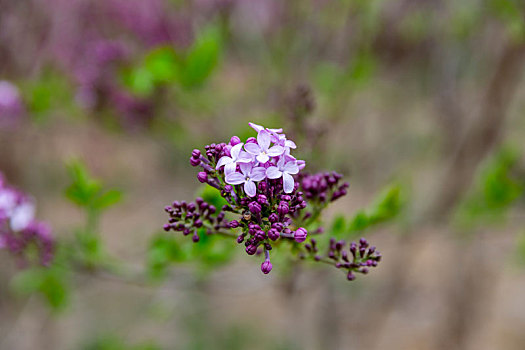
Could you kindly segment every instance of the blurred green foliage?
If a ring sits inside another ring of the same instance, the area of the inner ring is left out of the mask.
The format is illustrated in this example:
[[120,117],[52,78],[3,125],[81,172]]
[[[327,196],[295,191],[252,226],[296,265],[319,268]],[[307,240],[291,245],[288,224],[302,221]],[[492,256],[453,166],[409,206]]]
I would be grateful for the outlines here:
[[122,77],[124,84],[134,93],[140,96],[151,96],[157,87],[173,84],[181,87],[185,89],[192,89],[202,86],[211,75],[218,64],[222,50],[222,38],[220,30],[217,26],[210,25],[199,33],[196,39],[190,47],[184,51],[178,50],[172,46],[157,47],[146,54],[145,58],[137,65],[123,70]]
[[26,295],[39,294],[44,297],[51,309],[55,311],[63,311],[68,304],[71,296],[70,283],[70,271],[67,264],[67,253],[62,246],[58,246],[52,265],[48,267],[36,266],[20,271],[11,281],[11,288],[15,294],[22,295]]
[[86,350],[161,350],[162,348],[157,345],[153,342],[149,341],[134,345],[130,345],[127,341],[115,335],[104,335],[92,340],[86,345],[81,349]]
[[402,193],[402,189],[400,185],[391,185],[384,189],[377,197],[369,208],[360,210],[352,217],[348,219],[343,215],[339,215],[335,217],[332,223],[330,233],[337,238],[343,238],[354,237],[363,233],[371,227],[388,222],[398,216],[402,209],[405,203]]
[[72,182],[67,188],[65,194],[68,199],[79,206],[87,210],[100,211],[116,204],[122,199],[122,192],[114,189],[104,189],[101,183],[92,177],[89,173],[85,165],[79,160],[71,160],[67,165],[68,173]]
[[523,196],[525,189],[525,180],[519,174],[517,170],[520,165],[520,153],[513,149],[506,147],[497,152],[480,167],[472,188],[463,202],[459,205],[455,215],[455,220],[458,225],[465,229],[472,228],[481,225],[504,221],[507,212],[518,199]]

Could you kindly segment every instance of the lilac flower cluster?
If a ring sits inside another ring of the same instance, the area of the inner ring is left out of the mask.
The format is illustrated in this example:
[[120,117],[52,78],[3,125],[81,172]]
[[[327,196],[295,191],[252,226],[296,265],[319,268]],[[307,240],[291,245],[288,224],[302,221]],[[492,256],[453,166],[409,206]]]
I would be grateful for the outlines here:
[[370,267],[376,267],[382,257],[380,253],[374,246],[370,246],[366,239],[362,238],[359,240],[359,244],[351,242],[347,250],[345,250],[346,242],[342,240],[337,241],[333,238],[331,238],[326,256],[317,255],[319,251],[316,239],[311,239],[310,242],[305,245],[305,247],[309,255],[316,261],[324,262],[335,266],[336,268],[345,270],[347,274],[347,278],[350,282],[356,278],[355,273],[367,274]]
[[20,94],[19,89],[15,85],[8,81],[0,80],[0,128],[8,128],[13,126],[17,124],[20,118],[24,112],[24,106]]
[[153,97],[144,97],[133,94],[122,86],[120,72],[131,62],[142,56],[145,51],[159,45],[187,46],[192,40],[191,24],[187,18],[167,10],[168,3],[163,0],[109,0],[102,2],[91,0],[82,1],[52,0],[51,22],[56,29],[51,32],[49,42],[52,62],[59,62],[60,66],[70,75],[77,86],[76,99],[79,104],[88,110],[97,112],[108,110],[116,112],[125,127],[145,126],[153,119],[155,102]]
[[[297,159],[290,153],[297,148],[295,143],[287,138],[281,129],[269,129],[253,123],[248,123],[257,133],[257,137],[250,137],[244,143],[238,136],[233,136],[228,143],[211,144],[206,146],[204,153],[197,149],[193,150],[190,159],[190,165],[203,169],[196,175],[198,180],[217,189],[228,204],[219,210],[199,198],[195,203],[176,202],[164,209],[171,217],[164,227],[165,231],[178,231],[186,235],[192,234],[194,243],[199,241],[199,229],[204,227],[207,234],[218,234],[236,239],[238,244],[244,244],[247,255],[258,255],[264,252],[264,260],[261,265],[261,271],[266,274],[272,270],[270,259],[270,251],[283,244],[292,244],[300,255],[318,261],[316,242],[305,244],[311,228],[310,236],[323,233],[322,227],[315,227],[318,223],[317,218],[325,205],[347,193],[348,183],[341,183],[341,175],[334,172],[309,175],[300,172],[305,166],[305,162]],[[348,260],[348,254],[341,252],[340,244],[336,244],[329,255],[342,260],[337,267],[356,272],[365,272],[364,268],[356,269],[357,264],[361,264],[366,255],[355,256],[352,261]],[[366,256],[372,261],[376,261],[371,250]]]
[[35,206],[34,201],[30,197],[14,188],[7,185],[1,173],[0,174],[0,248],[4,248],[19,258],[21,263],[25,263],[29,260],[27,255],[29,246],[34,245],[38,248],[40,263],[45,266],[50,264],[53,258],[55,243],[49,227],[44,223],[35,220]]

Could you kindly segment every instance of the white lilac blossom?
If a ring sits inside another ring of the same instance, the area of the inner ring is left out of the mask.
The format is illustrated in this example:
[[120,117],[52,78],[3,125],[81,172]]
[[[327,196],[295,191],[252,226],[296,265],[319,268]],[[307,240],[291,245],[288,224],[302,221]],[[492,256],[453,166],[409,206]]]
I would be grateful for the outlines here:
[[190,165],[203,168],[197,175],[198,180],[217,189],[228,204],[219,210],[201,198],[189,203],[176,201],[165,209],[169,216],[169,221],[164,226],[164,230],[180,232],[184,235],[191,235],[194,242],[198,243],[203,234],[215,234],[234,239],[240,244],[244,244],[246,253],[250,255],[261,255],[264,251],[264,260],[259,268],[266,275],[273,269],[269,253],[284,244],[293,245],[293,250],[298,258],[324,262],[344,271],[349,280],[355,279],[355,273],[367,273],[369,268],[376,266],[381,258],[380,254],[364,240],[360,241],[358,249],[354,242],[345,250],[345,242],[332,240],[325,256],[319,253],[319,248],[314,236],[324,232],[318,219],[323,209],[331,202],[346,194],[348,183],[341,183],[341,175],[334,172],[321,173],[312,175],[304,173],[305,162],[297,159],[289,153],[298,147],[282,133],[282,129],[269,129],[256,124],[249,124],[257,133],[257,139],[251,137],[244,143],[236,136],[231,137],[230,142],[206,145],[204,153],[197,149],[193,150],[190,160]]
[[230,173],[235,172],[238,163],[250,163],[254,158],[246,152],[242,150],[244,143],[240,143],[233,146],[230,151],[230,156],[226,155],[220,158],[217,164],[216,169],[218,169],[224,165],[224,171],[226,175]]
[[0,80],[0,127],[10,127],[14,125],[18,122],[19,118],[24,112],[24,108],[20,94],[19,89],[15,85],[8,81]]
[[241,173],[235,172],[230,173],[226,174],[225,180],[228,184],[235,185],[244,184],[244,190],[246,194],[250,197],[254,197],[256,193],[256,187],[255,183],[265,179],[266,175],[266,169],[262,167],[253,167],[253,164],[249,163],[242,163],[238,166],[240,166]]
[[283,187],[285,193],[292,193],[294,186],[294,179],[292,175],[298,174],[299,170],[297,163],[297,161],[292,159],[288,160],[286,156],[282,156],[277,163],[277,166],[271,166],[266,169],[266,176],[270,179],[276,179],[283,178]]
[[263,164],[269,161],[271,157],[277,157],[283,154],[285,150],[282,146],[276,145],[270,147],[271,141],[271,134],[266,130],[262,130],[258,132],[257,139],[257,143],[247,143],[245,146],[246,151],[251,154],[255,156],[257,161]]
[[52,261],[54,250],[54,242],[49,227],[45,224],[35,220],[35,204],[31,197],[6,184],[0,172],[0,248],[4,248],[19,258],[21,263],[25,263],[27,260],[25,255],[28,247],[32,244],[36,245],[40,256],[40,264],[47,265]]

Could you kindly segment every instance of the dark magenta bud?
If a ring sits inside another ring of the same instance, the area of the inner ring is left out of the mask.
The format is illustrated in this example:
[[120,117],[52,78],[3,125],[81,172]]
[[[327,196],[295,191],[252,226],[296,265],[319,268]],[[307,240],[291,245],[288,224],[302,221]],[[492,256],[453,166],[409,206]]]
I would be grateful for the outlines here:
[[277,210],[280,215],[282,216],[286,215],[289,211],[289,207],[287,202],[283,201],[281,201],[278,206]]
[[169,224],[165,224],[163,227],[164,231],[169,231],[171,229],[171,225]]
[[300,243],[305,241],[307,237],[307,230],[304,228],[301,227],[297,229],[294,234],[294,238],[296,242]]
[[230,228],[235,228],[239,227],[239,222],[237,220],[233,220],[231,221],[230,221],[228,225],[229,225]]
[[199,242],[200,238],[197,233],[197,231],[195,231],[192,237],[193,242],[195,243]]
[[194,149],[192,152],[192,158],[194,158],[198,159],[201,155],[201,151],[197,149]]
[[273,241],[277,240],[279,237],[280,236],[279,231],[274,228],[270,228],[272,229],[268,230],[268,237]]
[[272,269],[272,265],[269,259],[265,259],[265,260],[261,265],[261,270],[264,274],[268,274]]
[[350,281],[351,281],[355,280],[356,276],[354,275],[352,271],[349,271],[347,275],[347,279]]
[[195,167],[200,165],[201,161],[198,159],[192,157],[191,159],[190,157],[190,164]]
[[199,172],[197,175],[197,177],[198,181],[202,183],[206,183],[208,180],[208,174],[205,172]]
[[251,137],[247,139],[246,143],[253,143],[257,144],[257,139],[255,137]]
[[245,237],[243,236],[245,235],[239,235],[237,238],[237,243],[239,243],[239,244],[243,242]]
[[246,251],[248,255],[254,255],[257,251],[257,246],[255,245],[249,245],[246,247]]
[[257,202],[261,205],[269,205],[268,200],[266,196],[262,194],[259,194],[257,198]]
[[260,203],[254,201],[249,203],[248,206],[249,209],[252,214],[258,214],[260,213],[262,209],[261,204],[258,204]]
[[275,213],[273,213],[269,215],[269,221],[272,223],[276,223],[278,220],[279,219],[277,214]]
[[237,145],[237,144],[241,143],[241,139],[237,136],[232,136],[230,140],[230,145],[233,146]]
[[194,226],[197,228],[199,228],[203,226],[203,224],[202,220],[199,219],[194,221]]

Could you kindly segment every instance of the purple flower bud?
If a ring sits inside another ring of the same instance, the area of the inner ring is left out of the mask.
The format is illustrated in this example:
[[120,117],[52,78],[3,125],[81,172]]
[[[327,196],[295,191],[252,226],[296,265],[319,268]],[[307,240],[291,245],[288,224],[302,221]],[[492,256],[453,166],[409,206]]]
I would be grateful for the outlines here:
[[198,159],[192,157],[191,159],[190,157],[190,164],[195,167],[200,165],[201,161]]
[[199,242],[200,238],[197,233],[197,231],[195,231],[192,237],[193,242],[195,243]]
[[265,181],[261,181],[260,183],[259,181],[258,187],[261,192],[265,192],[267,190],[268,186],[268,185]]
[[230,228],[235,228],[239,227],[239,222],[237,220],[233,220],[231,221],[230,221],[228,225],[229,225]]
[[203,226],[203,224],[202,220],[198,219],[194,221],[194,226],[197,228],[199,228]]
[[268,200],[266,196],[262,194],[259,194],[257,198],[257,202],[262,205],[269,205]]
[[208,176],[206,172],[199,172],[197,176],[198,181],[202,183],[206,183],[208,180]]
[[164,231],[169,231],[171,227],[171,225],[169,224],[165,224],[163,227]]
[[245,238],[244,235],[243,236],[242,234],[238,236],[237,239],[237,243],[239,243],[239,244],[243,242]]
[[278,232],[282,231],[284,227],[282,223],[281,222],[277,222],[272,224],[272,228],[275,228]]
[[241,139],[237,136],[232,136],[230,140],[230,145],[233,146],[237,145],[237,144],[241,143]]
[[224,187],[224,191],[229,192],[231,192],[233,190],[233,186],[229,185],[225,185]]
[[354,275],[352,271],[349,271],[347,275],[347,279],[350,281],[351,281],[355,280],[356,276]]
[[265,259],[265,260],[261,265],[261,271],[265,274],[269,274],[272,269],[272,265],[269,259]]
[[274,228],[270,228],[272,229],[268,230],[268,234],[267,232],[269,239],[271,239],[273,241],[277,240],[279,237],[280,236],[279,231]]
[[253,143],[257,144],[257,139],[255,137],[251,137],[247,139],[246,143]]
[[192,158],[199,159],[201,155],[201,151],[198,149],[194,149],[192,152]]
[[300,243],[305,241],[307,237],[307,230],[301,227],[297,229],[294,234],[294,238],[296,242]]
[[277,210],[280,215],[282,216],[286,215],[289,211],[289,207],[287,202],[283,201],[281,201],[278,206]]
[[276,223],[278,220],[279,219],[277,214],[275,213],[273,213],[269,215],[269,221],[272,223]]
[[262,209],[261,205],[257,202],[253,201],[255,202],[250,202],[248,206],[249,209],[252,214],[258,214],[260,213]]
[[246,251],[248,255],[254,255],[257,251],[257,246],[255,245],[249,245],[246,247]]

